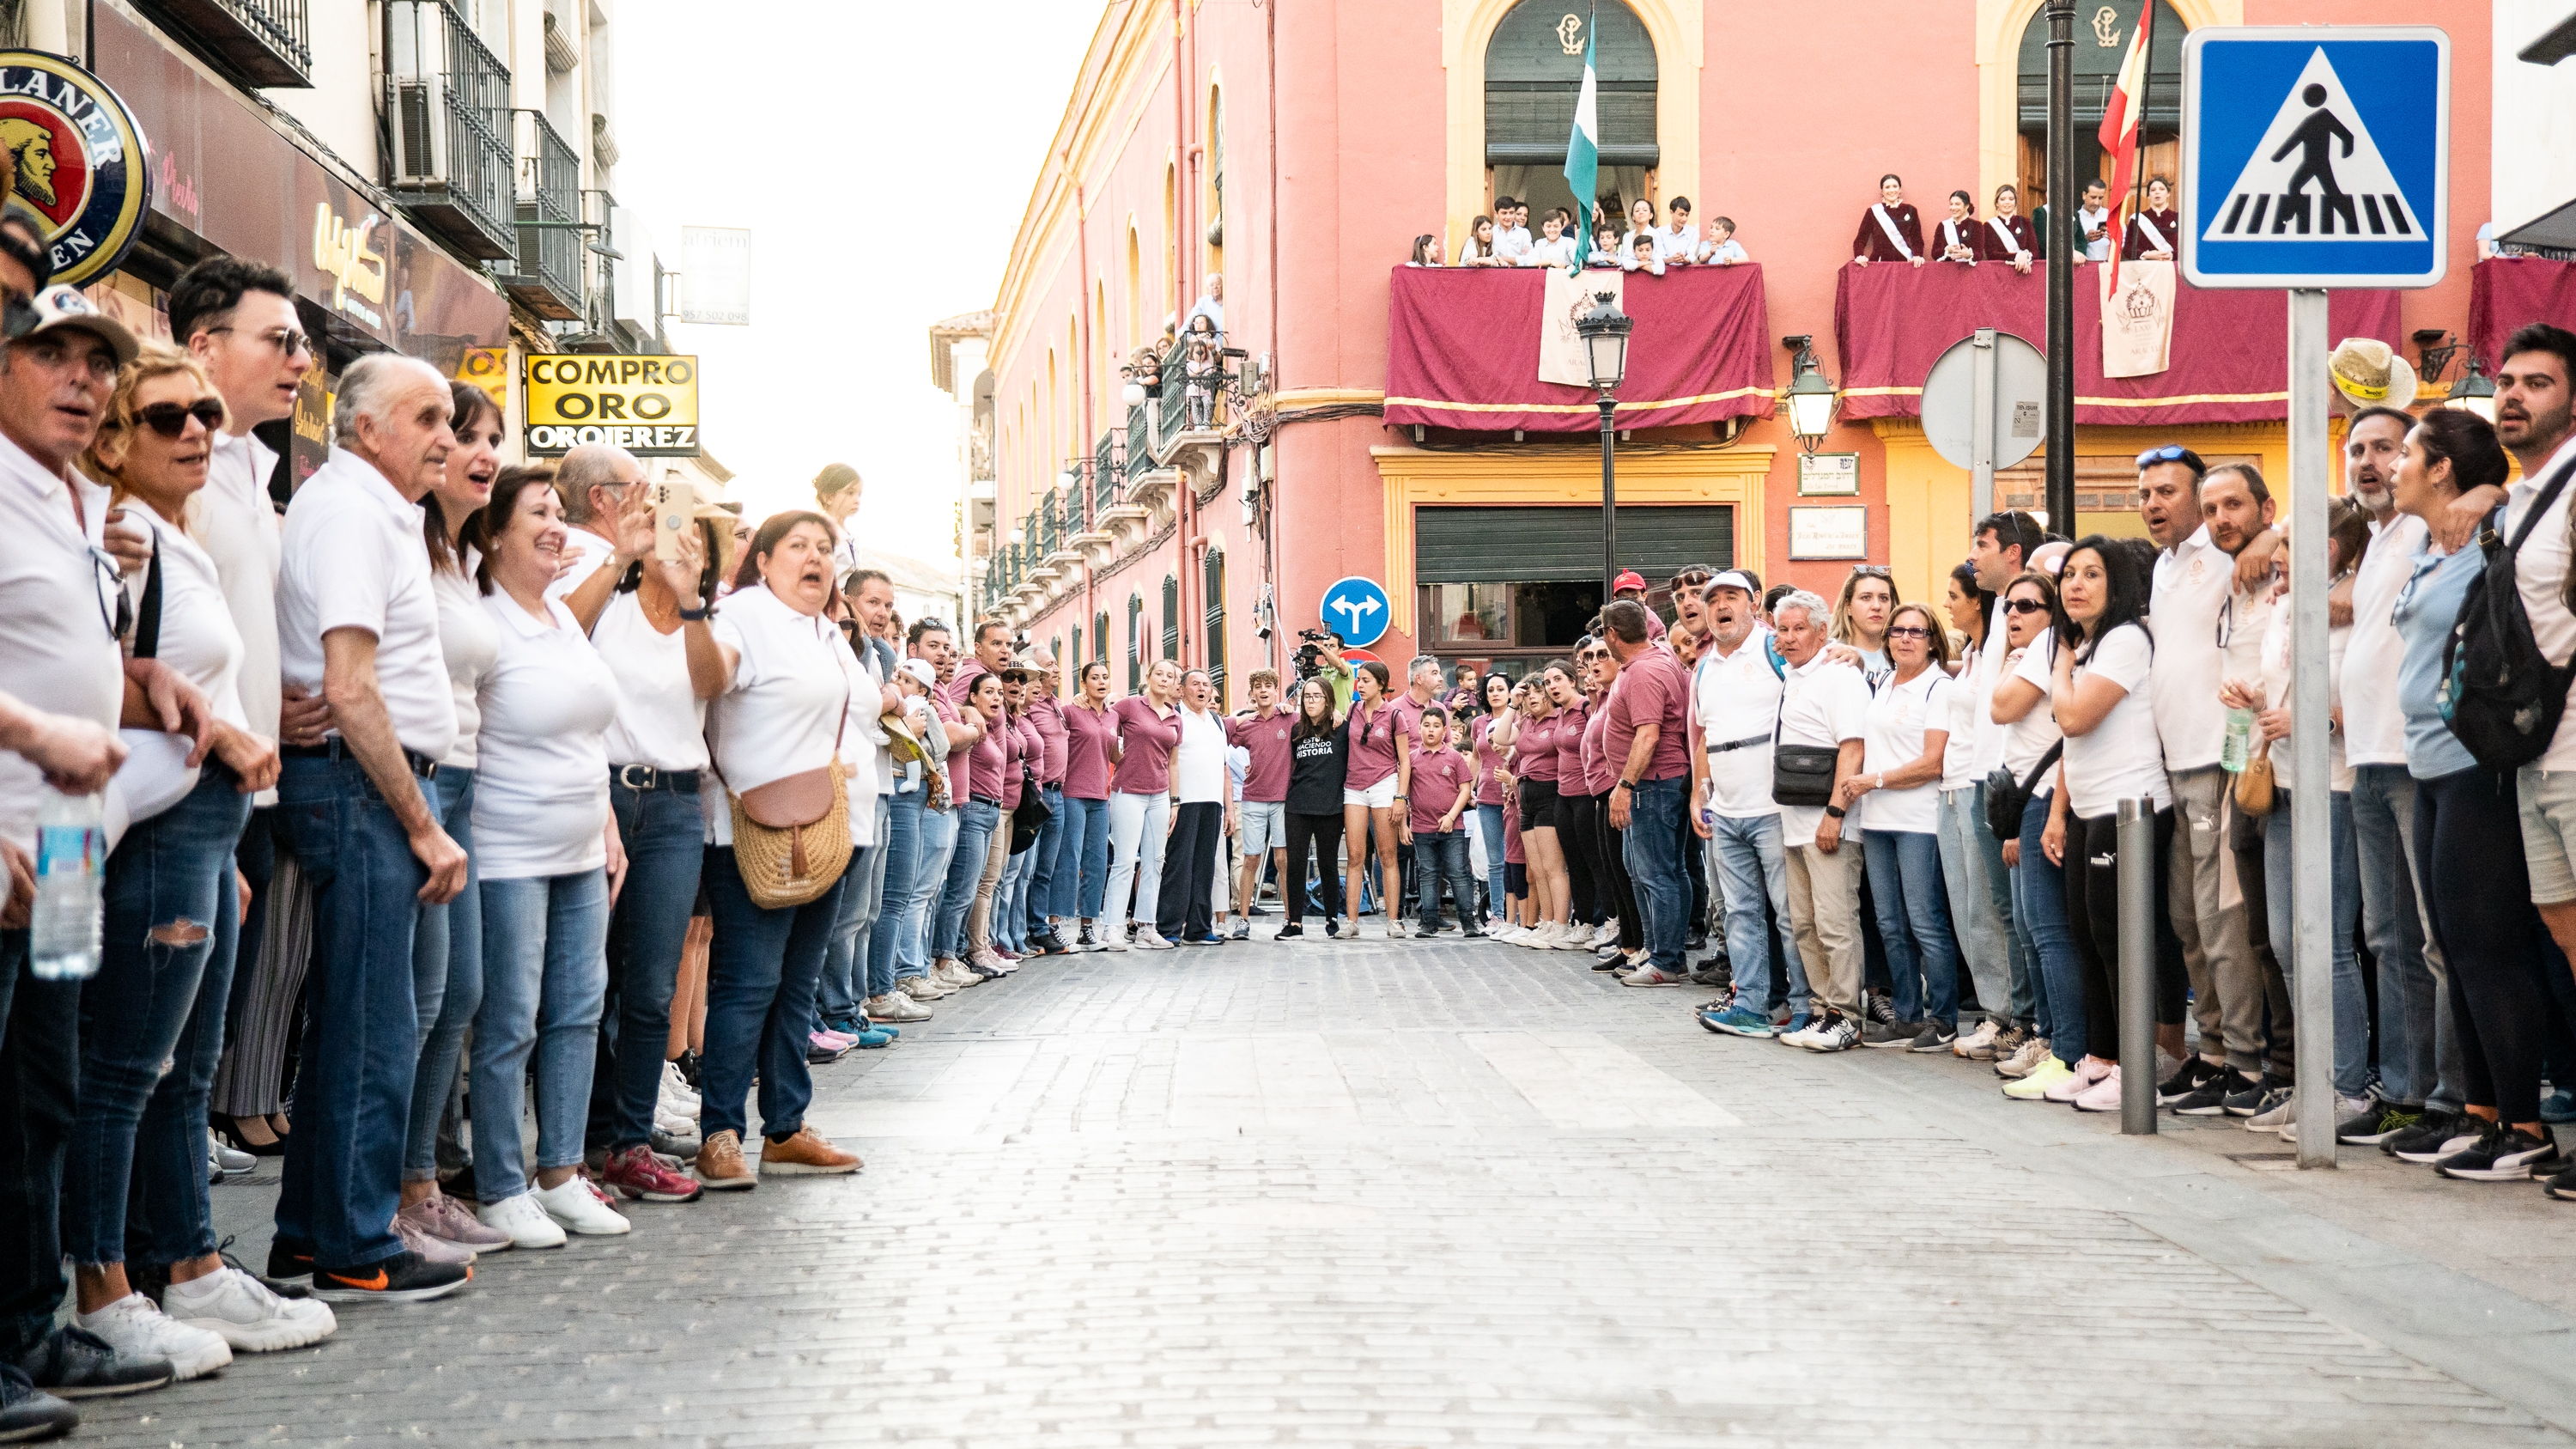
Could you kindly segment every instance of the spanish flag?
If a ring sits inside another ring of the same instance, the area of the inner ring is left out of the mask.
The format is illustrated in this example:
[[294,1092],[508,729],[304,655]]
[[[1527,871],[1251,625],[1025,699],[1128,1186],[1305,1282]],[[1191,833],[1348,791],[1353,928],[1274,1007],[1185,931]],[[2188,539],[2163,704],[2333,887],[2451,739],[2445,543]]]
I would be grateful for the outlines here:
[[2100,147],[2113,158],[2110,273],[2109,283],[2116,287],[2125,221],[2122,207],[2130,195],[2136,171],[2140,124],[2143,118],[2155,0],[2143,0],[2140,16],[2107,103],[2099,134]]

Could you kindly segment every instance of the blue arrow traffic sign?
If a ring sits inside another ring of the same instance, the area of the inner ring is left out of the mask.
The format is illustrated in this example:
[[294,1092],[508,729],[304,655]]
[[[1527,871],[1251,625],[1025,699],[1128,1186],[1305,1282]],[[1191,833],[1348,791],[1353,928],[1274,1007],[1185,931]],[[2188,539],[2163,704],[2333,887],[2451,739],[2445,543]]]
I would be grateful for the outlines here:
[[1389,597],[1383,586],[1365,577],[1351,576],[1337,581],[1324,591],[1320,614],[1325,625],[1339,634],[1346,645],[1362,647],[1373,644],[1385,635],[1391,623],[1391,607]]
[[2449,47],[2447,34],[2432,26],[2212,27],[2194,30],[2185,41],[2181,206],[2182,274],[2197,286],[2265,288],[2425,287],[2446,273]]

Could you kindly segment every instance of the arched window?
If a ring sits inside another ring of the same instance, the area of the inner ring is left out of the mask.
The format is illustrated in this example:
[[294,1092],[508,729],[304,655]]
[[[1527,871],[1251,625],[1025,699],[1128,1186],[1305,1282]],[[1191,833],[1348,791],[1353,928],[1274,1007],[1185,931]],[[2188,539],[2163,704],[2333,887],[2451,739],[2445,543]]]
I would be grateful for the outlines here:
[[[2073,53],[2073,119],[2078,140],[2077,185],[2096,175],[2108,178],[2112,169],[2094,138],[2143,9],[2142,0],[2118,0],[2079,8]],[[2168,0],[2158,0],[2147,77],[2146,107],[2141,121],[2140,186],[2146,176],[2161,174],[2178,181],[2178,136],[2182,91],[2182,51],[2187,28]],[[2044,196],[2047,98],[2047,24],[2044,7],[2026,24],[2019,46],[2016,118],[2019,140],[2016,182],[2022,193],[2021,211],[2029,214]],[[1979,213],[1986,213],[1989,198],[1980,198]]]
[[[1102,610],[1094,615],[1094,658],[1104,662],[1109,658],[1110,615]],[[1081,652],[1077,641],[1076,653]]]
[[1144,344],[1145,338],[1143,325],[1145,288],[1142,266],[1141,238],[1131,221],[1127,236],[1126,285],[1126,333],[1120,354],[1122,358]]
[[1179,661],[1181,653],[1180,586],[1176,575],[1167,574],[1162,584],[1162,657]]
[[1485,159],[1489,182],[1488,201],[1507,194],[1531,203],[1533,237],[1548,209],[1568,205],[1583,220],[1562,175],[1573,116],[1582,83],[1586,16],[1594,16],[1600,204],[1614,216],[1638,196],[1654,196],[1650,175],[1661,160],[1656,128],[1657,59],[1651,38],[1635,14],[1617,0],[1580,10],[1568,0],[1522,0],[1498,25],[1487,45],[1485,73]]
[[1205,601],[1205,657],[1219,712],[1227,710],[1225,571],[1223,551],[1211,546],[1203,561],[1203,590]]
[[1071,627],[1071,649],[1069,653],[1058,652],[1060,678],[1069,673],[1075,676],[1073,682],[1078,682],[1078,673],[1083,655],[1084,625],[1076,624]]
[[1143,690],[1143,601],[1140,595],[1131,592],[1127,608],[1127,656],[1129,681],[1126,692],[1132,695]]
[[[1164,204],[1163,231],[1165,272],[1157,279],[1159,295],[1166,299],[1165,305],[1176,313],[1181,304],[1173,299],[1179,295],[1178,283],[1180,250],[1178,202],[1179,197],[1177,167],[1167,164],[1163,198]],[[1160,329],[1147,311],[1149,333]]]

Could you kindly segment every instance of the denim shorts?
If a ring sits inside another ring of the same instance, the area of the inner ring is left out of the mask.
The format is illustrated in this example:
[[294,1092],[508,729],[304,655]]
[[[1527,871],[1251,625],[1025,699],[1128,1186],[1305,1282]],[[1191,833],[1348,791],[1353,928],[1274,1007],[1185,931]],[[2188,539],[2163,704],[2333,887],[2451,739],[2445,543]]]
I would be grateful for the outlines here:
[[1363,805],[1373,809],[1393,808],[1397,788],[1397,778],[1391,775],[1377,783],[1363,788],[1346,787],[1343,793],[1344,806]]
[[1254,856],[1271,849],[1286,849],[1286,815],[1284,802],[1261,802],[1243,801],[1239,808],[1238,847],[1247,856]]
[[2554,905],[2576,900],[2576,826],[2576,771],[2545,771],[2530,765],[2516,772],[2521,832],[2529,875],[2530,897],[2536,905]]

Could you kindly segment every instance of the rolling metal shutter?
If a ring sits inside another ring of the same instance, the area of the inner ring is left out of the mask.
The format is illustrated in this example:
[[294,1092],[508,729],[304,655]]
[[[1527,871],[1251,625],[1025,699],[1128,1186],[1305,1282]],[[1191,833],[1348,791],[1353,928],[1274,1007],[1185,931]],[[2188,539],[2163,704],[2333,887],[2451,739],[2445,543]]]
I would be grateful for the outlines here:
[[[1419,507],[1415,513],[1417,583],[1583,582],[1597,580],[1602,556],[1599,507],[1542,506],[1538,507]],[[1733,506],[1638,505],[1620,508],[1619,563],[1659,583],[1687,564],[1722,568],[1732,566]]]
[[[1582,75],[1580,23],[1592,14],[1598,26],[1596,65],[1600,165],[1652,167],[1659,162],[1655,116],[1657,61],[1651,38],[1635,15],[1617,0],[1585,9],[1568,0],[1523,0],[1498,26],[1487,48],[1485,137],[1488,165],[1563,166]],[[1559,30],[1570,16],[1577,24],[1562,33],[1576,35],[1576,52],[1567,54]]]

